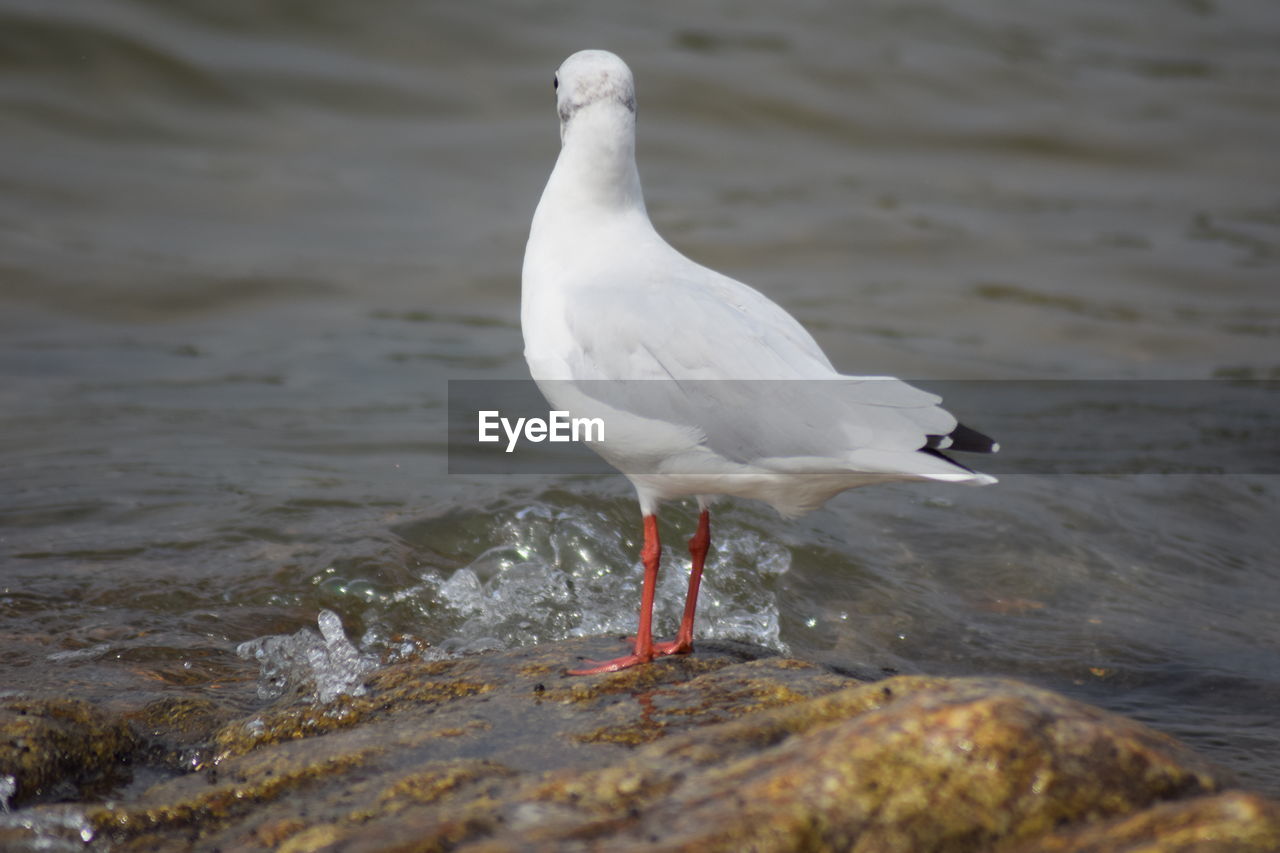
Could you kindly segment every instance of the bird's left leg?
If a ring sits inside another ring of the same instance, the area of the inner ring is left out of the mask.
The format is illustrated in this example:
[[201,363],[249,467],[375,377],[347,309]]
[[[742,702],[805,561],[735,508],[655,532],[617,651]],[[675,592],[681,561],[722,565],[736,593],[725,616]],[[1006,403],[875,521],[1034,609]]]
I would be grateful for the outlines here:
[[692,563],[688,591],[682,620],[674,642],[654,643],[654,650],[658,655],[685,654],[693,651],[693,627],[701,578],[710,543],[709,516],[709,509],[703,507],[700,513],[697,529],[694,535],[689,541],[689,547]]

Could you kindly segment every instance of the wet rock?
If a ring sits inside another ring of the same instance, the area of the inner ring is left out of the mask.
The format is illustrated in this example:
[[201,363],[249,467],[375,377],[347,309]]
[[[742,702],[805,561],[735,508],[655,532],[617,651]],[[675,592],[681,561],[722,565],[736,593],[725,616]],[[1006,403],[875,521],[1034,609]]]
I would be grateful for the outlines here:
[[[580,657],[607,657],[617,652],[617,641],[597,638],[440,662],[395,664],[364,677],[361,694],[318,705],[284,700],[208,735],[212,756],[203,770],[164,781],[139,794],[65,814],[41,805],[21,812],[48,837],[74,834],[113,849],[362,850],[836,850],[899,851],[1126,850],[1191,837],[1270,839],[1280,826],[1275,804],[1252,795],[1221,793],[1231,781],[1177,742],[1126,719],[1024,684],[1005,680],[901,677],[866,684],[799,661],[751,655],[725,645],[609,675],[569,678],[563,671]],[[188,708],[202,730],[212,718]]]
[[128,779],[129,771],[122,761],[134,747],[134,740],[129,729],[122,721],[110,720],[87,702],[70,699],[42,699],[9,697],[0,700],[0,780],[7,792],[7,805],[11,807],[36,798],[52,799],[91,796]]
[[1039,839],[1034,843],[1018,849],[1015,853],[1272,853],[1280,849],[1280,804],[1250,793],[1234,791],[1227,793],[1162,804],[1122,819],[1090,825]]
[[205,698],[175,696],[151,702],[140,709],[122,715],[136,736],[137,748],[134,760],[175,771],[187,771],[198,768],[208,761],[212,752],[214,735],[234,717],[232,710]]

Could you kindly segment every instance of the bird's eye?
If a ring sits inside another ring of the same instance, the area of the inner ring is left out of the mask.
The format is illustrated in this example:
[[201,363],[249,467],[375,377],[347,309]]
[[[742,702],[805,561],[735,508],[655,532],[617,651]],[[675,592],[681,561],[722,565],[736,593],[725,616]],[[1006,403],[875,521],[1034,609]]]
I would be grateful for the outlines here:
[[553,89],[558,90],[558,75],[553,75]]

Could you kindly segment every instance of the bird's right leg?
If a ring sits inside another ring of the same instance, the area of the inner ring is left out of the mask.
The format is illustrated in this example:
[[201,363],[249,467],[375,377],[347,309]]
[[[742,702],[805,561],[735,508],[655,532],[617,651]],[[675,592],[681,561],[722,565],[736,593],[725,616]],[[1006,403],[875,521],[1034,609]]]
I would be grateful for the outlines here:
[[644,543],[642,551],[642,561],[645,568],[638,628],[632,654],[607,661],[587,661],[593,665],[584,669],[568,671],[572,676],[616,671],[643,663],[651,662],[655,655],[654,645],[652,639],[652,616],[661,552],[656,515],[644,515]]

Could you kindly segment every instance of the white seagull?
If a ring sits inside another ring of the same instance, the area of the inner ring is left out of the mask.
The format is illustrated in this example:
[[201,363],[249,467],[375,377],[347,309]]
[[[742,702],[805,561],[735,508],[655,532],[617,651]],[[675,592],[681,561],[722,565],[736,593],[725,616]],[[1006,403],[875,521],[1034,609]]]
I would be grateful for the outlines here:
[[[618,55],[589,49],[569,56],[554,75],[562,147],[533,218],[523,264],[521,322],[530,373],[555,409],[602,417],[606,439],[590,446],[632,481],[644,520],[644,581],[638,629],[631,653],[573,672],[579,674],[614,671],[653,660],[655,656],[691,652],[698,585],[710,543],[709,505],[719,494],[761,500],[789,518],[811,510],[848,488],[896,480],[933,480],[985,486],[996,479],[949,460],[942,450],[992,452],[999,448],[990,438],[964,426],[938,405],[941,398],[890,377],[857,377],[839,373],[800,322],[760,292],[684,257],[657,233],[645,209],[635,157],[636,98],[632,73]],[[661,551],[655,513],[663,500],[696,495],[701,516],[690,546],[692,566],[683,618],[674,642],[654,643],[650,624]]]

